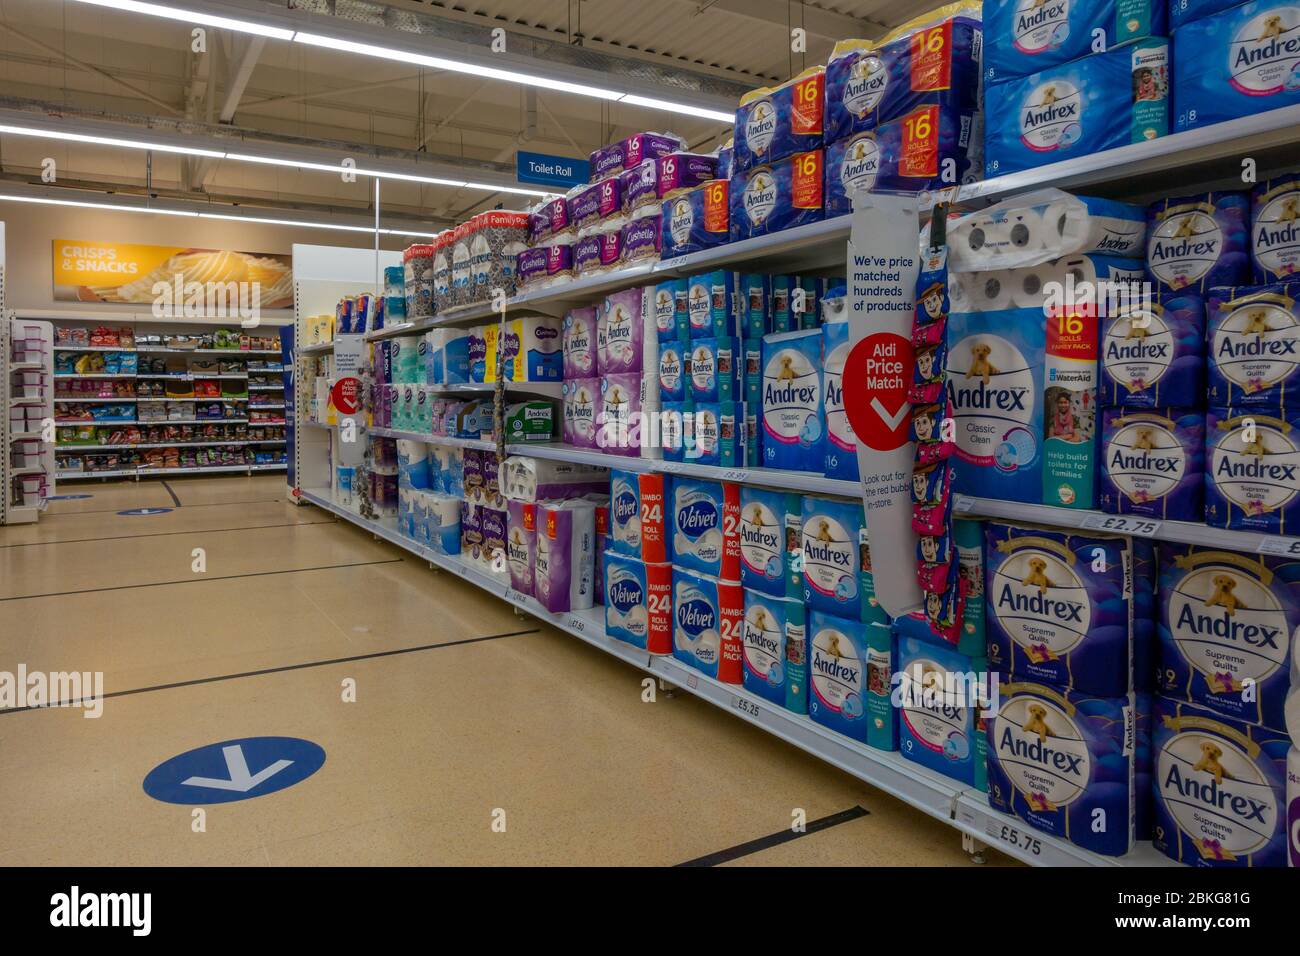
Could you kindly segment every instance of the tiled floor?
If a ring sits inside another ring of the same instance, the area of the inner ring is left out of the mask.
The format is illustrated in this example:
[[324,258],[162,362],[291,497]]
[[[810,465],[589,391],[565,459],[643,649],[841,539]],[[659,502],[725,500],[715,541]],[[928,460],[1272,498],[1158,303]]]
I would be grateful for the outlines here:
[[[0,714],[0,864],[596,864],[671,864],[704,858],[734,865],[971,865],[955,831],[693,697],[681,694],[642,703],[641,673],[537,621],[518,617],[507,605],[316,509],[288,504],[281,476],[227,477],[67,484],[59,491],[94,497],[55,503],[37,525],[0,529],[0,671],[103,671],[103,717],[87,720],[79,709],[46,709]],[[194,832],[192,807],[157,802],[142,790],[143,777],[158,763],[197,746],[250,736],[302,736],[326,749],[326,763],[313,777],[274,794],[206,808],[206,832]],[[844,821],[789,840],[795,809],[811,821],[842,814]],[[148,516],[118,516],[119,510],[171,508]],[[344,681],[355,682],[356,702],[344,702]],[[987,866],[1008,862],[990,851]]]

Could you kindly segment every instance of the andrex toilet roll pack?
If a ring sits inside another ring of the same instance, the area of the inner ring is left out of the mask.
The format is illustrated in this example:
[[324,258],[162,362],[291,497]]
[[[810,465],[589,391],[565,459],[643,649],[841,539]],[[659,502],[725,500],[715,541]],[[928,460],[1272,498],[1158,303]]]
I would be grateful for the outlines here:
[[1108,49],[1138,38],[1166,36],[1168,0],[986,0],[983,6],[985,37],[985,80],[992,85],[1023,76],[1094,53],[1099,48]]

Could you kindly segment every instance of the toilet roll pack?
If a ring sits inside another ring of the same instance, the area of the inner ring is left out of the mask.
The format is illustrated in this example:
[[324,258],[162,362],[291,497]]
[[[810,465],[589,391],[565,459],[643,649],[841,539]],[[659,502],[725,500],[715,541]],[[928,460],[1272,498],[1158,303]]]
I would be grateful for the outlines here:
[[[744,399],[741,375],[743,340],[727,336],[693,339],[689,344],[687,381],[689,385],[682,396],[698,403],[736,402]],[[661,364],[660,369],[661,390],[664,370]],[[669,382],[672,377],[669,367]]]
[[908,632],[921,622],[904,616],[895,628],[898,683],[894,696],[898,703],[899,752],[905,758],[981,791],[987,791],[987,743],[981,730],[980,710],[986,696],[979,682],[988,673],[988,662],[982,657],[971,658],[935,642],[924,624],[925,637]]
[[1293,746],[1287,756],[1287,785],[1286,789],[1287,807],[1287,831],[1289,835],[1289,866],[1300,867],[1300,750]]
[[1100,509],[1109,513],[1140,515],[1157,519],[1199,522],[1204,520],[1205,446],[1205,415],[1199,409],[1171,408],[1131,409],[1105,408],[1102,414]]
[[[882,123],[874,129],[858,133],[827,146],[825,152],[826,181],[824,203],[827,218],[852,212],[852,194],[856,191],[918,191],[970,183],[979,179],[983,169],[984,132],[982,115],[977,109],[931,104],[918,106],[908,113]],[[932,130],[928,136],[921,137],[916,130]]]
[[543,316],[526,316],[507,320],[498,345],[501,356],[501,366],[505,381],[530,382],[544,382],[559,381],[563,378],[562,323],[560,319]]
[[798,494],[744,485],[740,489],[740,511],[738,528],[741,556],[740,576],[744,588],[776,597],[803,600],[802,571],[796,571],[792,557],[801,547],[802,523],[802,503]]
[[1161,293],[1185,291],[1206,294],[1211,287],[1244,285],[1249,282],[1250,200],[1247,192],[1230,191],[1169,198],[1152,203],[1148,208],[1147,275]]
[[1211,406],[1230,406],[1246,411],[1253,409],[1276,414],[1300,412],[1300,312],[1300,282],[1238,288],[1214,288],[1208,294],[1206,306],[1208,350],[1207,397]]
[[822,363],[822,333],[817,328],[803,331],[768,335],[763,338],[762,432],[763,464],[767,467],[821,473],[825,468]]
[[866,743],[870,724],[866,700],[868,657],[866,630],[889,628],[885,625],[873,624],[864,628],[860,622],[842,619],[811,608],[807,617],[807,633],[809,657],[809,679],[808,712],[812,720],[855,740]]
[[614,552],[653,563],[667,563],[672,560],[671,539],[666,529],[665,516],[668,501],[666,493],[671,483],[664,475],[612,470],[609,478],[611,527],[608,548]]
[[1173,35],[1174,60],[1173,72],[1176,95],[1175,130],[1179,132],[1262,112],[1300,104],[1300,48],[1295,39],[1300,28],[1300,8],[1284,0],[1260,0],[1221,11],[1181,26]]
[[727,180],[714,179],[697,186],[684,194],[662,202],[662,219],[661,256],[665,259],[703,250],[727,242],[729,238],[729,184]]
[[743,684],[747,690],[764,699],[797,712],[807,713],[807,673],[805,609],[802,602],[744,589],[743,645]]
[[727,582],[673,565],[672,575],[673,656],[678,660],[721,682],[740,685],[743,680],[743,629],[744,607],[743,589],[737,582]]
[[947,227],[950,272],[988,271],[1036,266],[1060,257],[1091,253],[1140,259],[1145,255],[1146,213],[1144,207],[1108,199],[1072,195],[1057,189],[1041,189],[949,220]]
[[668,489],[672,563],[680,568],[728,581],[740,582],[741,570],[741,549],[738,531],[740,512],[739,485],[691,478],[674,477]]
[[998,714],[987,722],[989,804],[995,809],[1015,816],[1036,828],[1103,856],[1121,856],[1131,850],[1135,837],[1136,768],[1135,764],[1136,702],[1132,694],[1111,698],[1096,697],[1045,684],[1018,682],[1000,685]]
[[1291,411],[1280,416],[1254,409],[1211,407],[1206,410],[1206,448],[1205,523],[1209,526],[1274,534],[1295,534],[1300,525],[1300,412]]
[[673,571],[669,564],[650,564],[626,555],[607,553],[604,558],[604,603],[606,611],[606,634],[654,654],[670,654],[673,650]]
[[1044,424],[1043,391],[1046,333],[1041,305],[1035,309],[951,313],[948,322],[948,372],[955,425],[955,462],[959,486],[969,495],[1015,501],[1038,502],[1042,495],[1043,456],[1041,446]]
[[662,346],[668,342],[686,339],[690,336],[689,295],[688,279],[670,279],[656,285],[651,292],[656,332]]
[[1286,728],[1285,708],[1295,658],[1294,635],[1300,624],[1300,562],[1246,555],[1191,546],[1162,544],[1160,550],[1159,693],[1167,697],[1184,699],[1232,719],[1282,730]]
[[[826,422],[824,449],[824,473],[827,478],[854,481],[858,480],[857,439],[845,408],[843,393],[843,371],[852,347],[847,316],[842,314],[835,319],[827,318],[822,327],[823,375],[823,405]],[[826,300],[823,304],[845,301],[841,298]],[[828,315],[824,307],[823,316]]]
[[597,448],[597,435],[601,412],[601,380],[597,378],[565,380],[561,390],[562,405],[562,434],[564,443],[578,447],[592,449]]
[[[1148,39],[1046,68],[1025,77],[989,85],[985,89],[985,177],[991,178],[1157,138],[1168,133],[1169,91],[1169,49],[1167,40]],[[1081,9],[1089,5],[1071,4]]]
[[669,339],[660,341],[658,369],[659,395],[661,403],[672,402],[684,402],[687,398],[690,385],[689,375],[691,343],[687,340]]
[[837,41],[826,66],[826,143],[833,143],[876,127],[923,105],[939,105],[961,109],[977,109],[982,55],[982,30],[978,16],[966,16],[958,9],[957,15],[934,20],[929,17],[918,18],[895,31],[884,42],[852,39]]
[[803,574],[803,597],[809,608],[849,620],[886,620],[876,603],[865,536],[865,524],[861,502],[805,496],[802,501],[800,524],[800,546]]
[[632,289],[610,294],[603,302],[597,320],[597,371],[600,376],[627,373],[653,373],[658,367],[658,337],[655,321],[651,287]]
[[1151,409],[1159,407],[1190,408],[1201,406],[1205,398],[1206,335],[1204,299],[1193,293],[1168,293],[1148,302],[1131,303],[1102,318],[1100,400],[1103,405],[1133,409]]
[[1084,3],[1067,0],[986,0],[983,6],[985,81],[991,84],[1029,75],[1049,67],[1088,56],[1098,48],[1107,49],[1141,38],[1165,36],[1168,22],[1166,0],[1094,0]]
[[819,148],[823,142],[826,69],[820,65],[806,70],[775,89],[759,88],[743,95],[735,115],[732,181],[756,167]]
[[[563,500],[586,497],[592,494],[608,490],[609,484],[605,470],[594,466],[522,456],[508,456],[500,467],[500,492],[505,499],[534,503],[550,500]],[[466,462],[479,461],[478,472],[482,471],[481,456],[474,457],[468,450]]]
[[545,609],[553,613],[589,609],[594,604],[594,503],[581,499],[539,504],[537,511],[537,531],[534,569],[535,596]]
[[[741,324],[739,320],[738,287],[736,273],[724,270],[717,270],[691,277],[686,282],[686,300],[688,333],[690,339],[727,337],[741,336]],[[660,330],[661,338],[669,337]]]
[[1252,191],[1251,232],[1251,253],[1254,283],[1261,284],[1282,281],[1300,273],[1300,173],[1294,173],[1258,183]]
[[600,379],[601,390],[600,409],[597,416],[596,447],[609,454],[648,458],[662,458],[663,450],[656,440],[653,417],[658,413],[660,405],[658,379],[654,373],[608,373]]
[[682,450],[678,459],[713,467],[731,467],[744,464],[747,459],[744,404],[735,402],[698,403],[688,402],[664,405],[665,418],[661,425],[664,438],[664,457],[670,460],[669,441],[670,427],[667,416],[680,413],[682,423],[681,434]]
[[730,182],[730,239],[734,242],[820,221],[824,218],[825,156],[820,148],[738,172]]
[[1287,733],[1224,717],[1202,707],[1158,697],[1153,722],[1154,846],[1185,865],[1213,867],[1285,867],[1288,851],[1287,812],[1287,761],[1291,743]]
[[1132,562],[1125,538],[1096,536],[990,522],[986,525],[986,609],[988,665],[1012,679],[1050,684],[1101,697],[1120,697],[1132,687]]
[[595,377],[598,373],[597,366],[597,308],[590,307],[571,310],[564,317],[562,328],[562,376],[564,380]]
[[507,525],[506,552],[512,588],[531,597],[535,594],[535,567],[537,524],[537,504],[509,499],[507,503]]

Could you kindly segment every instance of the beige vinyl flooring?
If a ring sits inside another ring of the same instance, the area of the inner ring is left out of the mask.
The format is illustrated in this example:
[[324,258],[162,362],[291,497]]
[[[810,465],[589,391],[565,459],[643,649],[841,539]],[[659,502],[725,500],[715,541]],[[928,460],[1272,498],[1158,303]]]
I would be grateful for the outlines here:
[[[106,697],[99,720],[71,707],[0,712],[0,865],[667,865],[700,861],[729,865],[974,866],[956,831],[697,698],[681,693],[642,703],[642,673],[453,577],[313,507],[289,504],[282,475],[63,483],[58,492],[93,497],[52,503],[37,525],[0,528],[0,672],[103,671]],[[251,736],[300,736],[324,747],[327,761],[314,776],[276,793],[204,808],[203,832],[195,832],[194,808],[155,801],[141,788],[144,777],[159,763],[198,746]],[[796,807],[817,823],[796,838],[789,830]],[[171,508],[161,515],[119,516],[134,508]],[[342,700],[347,679],[355,682],[356,702]],[[195,573],[195,549],[202,549],[207,570]],[[987,850],[985,867],[1010,862]]]

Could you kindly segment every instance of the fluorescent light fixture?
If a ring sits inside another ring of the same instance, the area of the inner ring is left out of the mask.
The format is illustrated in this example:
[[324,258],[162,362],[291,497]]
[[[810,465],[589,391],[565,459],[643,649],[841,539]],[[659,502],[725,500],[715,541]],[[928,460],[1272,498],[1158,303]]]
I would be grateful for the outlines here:
[[0,194],[0,201],[6,201],[44,205],[100,209],[104,210],[190,217],[199,217],[197,212],[114,204],[30,196]]
[[199,218],[243,222],[250,223],[308,228],[325,229],[373,234],[374,227],[294,220],[202,212],[196,214]]
[[286,41],[293,40],[294,30],[267,26],[249,21],[218,16],[137,0],[77,0],[83,3],[120,11],[146,14],[184,22],[196,23]]
[[64,141],[116,147],[149,150],[177,154],[198,156],[221,159],[227,156],[224,152],[174,145],[146,142],[44,129],[29,129],[0,124],[0,133],[4,133],[37,138],[46,138]]
[[359,175],[383,179],[389,179],[455,187],[464,187],[468,184],[463,180],[455,180],[401,173],[369,170],[360,168],[351,170]]
[[331,164],[246,154],[232,153],[221,154],[223,158],[234,161],[271,165],[293,168],[307,169],[331,173],[354,172],[358,171],[339,163]]
[[636,106],[679,113],[730,124],[734,123],[735,117],[734,112],[724,112],[683,104],[678,104],[654,98],[640,96],[635,94],[625,94],[619,98],[618,102]]

